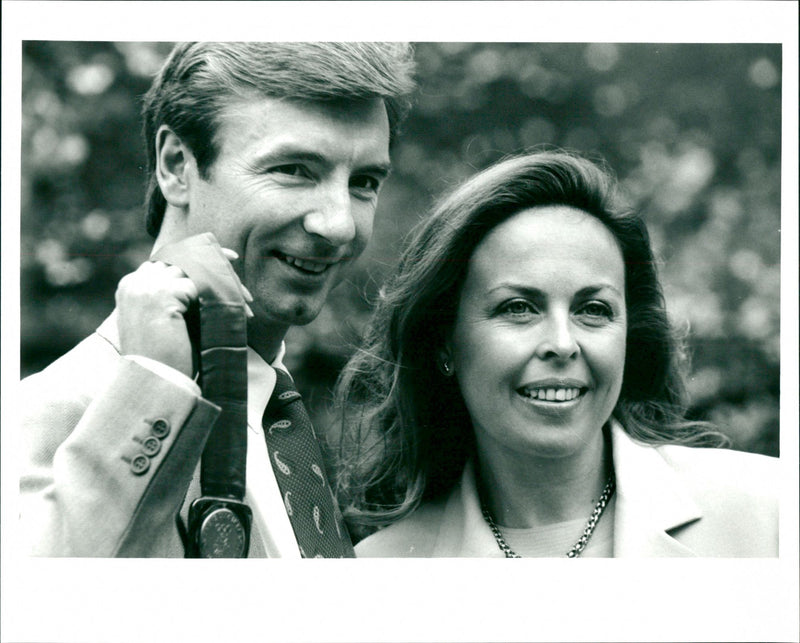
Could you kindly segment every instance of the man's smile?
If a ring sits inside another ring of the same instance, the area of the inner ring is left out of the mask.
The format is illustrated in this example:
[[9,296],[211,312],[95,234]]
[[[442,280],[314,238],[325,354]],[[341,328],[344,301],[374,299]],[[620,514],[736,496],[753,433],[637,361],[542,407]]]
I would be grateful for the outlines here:
[[315,275],[324,273],[333,266],[339,263],[341,259],[332,258],[323,260],[318,258],[311,259],[307,258],[302,258],[282,253],[283,252],[275,251],[272,254],[280,260],[304,273]]

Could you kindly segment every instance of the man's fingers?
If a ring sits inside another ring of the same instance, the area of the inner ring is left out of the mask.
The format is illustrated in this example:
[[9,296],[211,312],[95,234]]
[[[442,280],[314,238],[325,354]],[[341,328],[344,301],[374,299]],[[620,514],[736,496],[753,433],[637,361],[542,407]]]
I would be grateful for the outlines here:
[[[199,294],[195,285],[178,266],[172,265],[159,261],[151,261],[147,263],[154,267],[145,269],[147,270],[160,271],[162,277],[169,277],[175,279],[174,286],[176,294],[187,305],[198,298]],[[248,304],[254,300],[253,296],[244,284],[236,276],[236,280],[245,301],[245,311],[248,318],[252,318],[255,316],[252,310]],[[228,260],[232,261],[238,258],[239,254],[229,248],[221,248],[222,252]]]
[[170,280],[169,285],[171,289],[179,299],[187,305],[199,297],[199,292],[195,284],[185,273],[181,268],[175,265],[167,264],[160,261],[149,262],[155,265],[156,276],[165,281]]
[[189,303],[198,299],[199,293],[196,286],[192,280],[187,277],[176,279],[175,284],[176,292],[182,294],[185,302]]
[[[237,281],[244,298],[247,303],[253,302],[254,298],[247,287],[237,277]],[[229,261],[234,261],[239,258],[239,254],[235,251],[229,248],[221,247],[222,252]],[[246,305],[247,317],[255,317],[249,306]]]
[[141,265],[139,271],[146,273],[150,273],[164,277],[175,278],[186,278],[186,275],[180,267],[171,264],[167,264],[159,260],[151,260]]
[[118,303],[120,297],[141,302],[151,302],[147,305],[152,305],[160,301],[159,305],[168,307],[170,299],[180,303],[185,309],[198,298],[199,293],[195,284],[179,267],[166,264],[160,261],[150,261],[142,264],[137,270],[122,278],[117,291]]

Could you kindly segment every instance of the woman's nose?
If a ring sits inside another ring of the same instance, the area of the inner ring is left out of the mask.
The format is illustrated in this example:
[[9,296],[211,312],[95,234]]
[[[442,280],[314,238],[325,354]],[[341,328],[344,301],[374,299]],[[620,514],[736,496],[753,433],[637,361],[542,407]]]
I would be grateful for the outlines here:
[[352,210],[351,196],[348,186],[329,186],[327,187],[320,187],[319,200],[315,208],[304,217],[303,223],[305,231],[309,234],[322,237],[332,245],[339,246],[348,244],[355,238],[356,228]]
[[568,314],[552,314],[539,326],[542,333],[536,352],[537,356],[541,359],[555,359],[568,360],[577,356],[581,350],[575,338]]

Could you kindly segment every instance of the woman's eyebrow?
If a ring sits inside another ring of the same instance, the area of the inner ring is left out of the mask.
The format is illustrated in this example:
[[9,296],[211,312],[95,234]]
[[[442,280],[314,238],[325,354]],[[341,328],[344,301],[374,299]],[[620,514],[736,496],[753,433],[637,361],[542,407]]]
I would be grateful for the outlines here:
[[[491,294],[499,290],[508,290],[531,296],[544,296],[544,291],[538,288],[514,282],[504,281],[490,288],[487,292]],[[604,290],[609,290],[621,297],[624,295],[618,288],[611,284],[606,282],[599,282],[599,283],[586,286],[578,290],[575,294],[578,296],[585,296],[595,294]]]
[[515,282],[505,281],[490,288],[487,292],[490,294],[500,290],[507,290],[531,296],[541,296],[545,293],[540,289]]
[[600,283],[585,287],[579,290],[576,294],[580,296],[592,295],[604,290],[609,290],[621,297],[625,295],[616,287],[610,283],[602,282]]

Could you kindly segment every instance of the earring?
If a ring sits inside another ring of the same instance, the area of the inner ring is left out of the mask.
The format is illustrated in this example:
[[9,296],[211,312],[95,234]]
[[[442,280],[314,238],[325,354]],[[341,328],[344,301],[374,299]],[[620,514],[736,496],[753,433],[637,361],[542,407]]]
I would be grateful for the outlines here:
[[450,377],[453,372],[452,366],[448,359],[446,357],[441,361],[440,366],[441,370],[445,377]]

